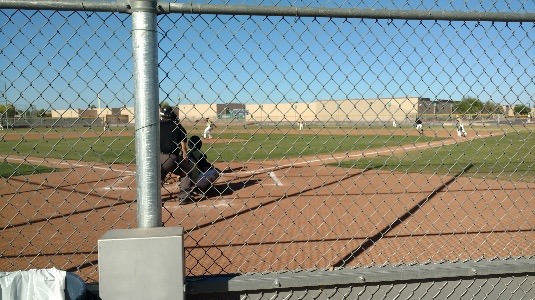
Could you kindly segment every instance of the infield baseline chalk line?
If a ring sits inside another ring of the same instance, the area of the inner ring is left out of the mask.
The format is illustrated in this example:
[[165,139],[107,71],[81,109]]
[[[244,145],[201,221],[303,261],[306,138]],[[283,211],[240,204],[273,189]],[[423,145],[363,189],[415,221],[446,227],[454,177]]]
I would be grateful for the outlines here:
[[118,181],[112,184],[113,185],[108,185],[104,187],[96,189],[99,190],[128,190],[131,188],[128,186],[124,186],[124,182],[131,177],[133,177],[133,175],[126,175],[125,177],[121,177],[121,178],[117,180]]
[[[317,159],[304,161],[281,165],[276,166],[267,168],[262,168],[255,170],[230,173],[224,173],[220,175],[225,176],[230,176],[230,174],[241,176],[254,175],[264,173],[269,171],[270,178],[274,178],[270,175],[274,173],[272,171],[293,166],[297,166],[300,165],[326,161],[337,160],[345,158],[352,158],[361,157],[367,155],[379,155],[379,154],[402,150],[411,150],[425,147],[426,148],[432,148],[440,146],[449,145],[458,143],[460,141],[453,139],[446,140],[428,143],[428,146],[403,146],[399,149],[371,150],[370,151],[357,154],[347,155],[334,157],[330,157],[323,159]],[[487,137],[492,135],[480,135],[461,141],[463,142],[477,138],[482,138]]]
[[[224,200],[220,200],[212,204],[198,204],[202,202],[197,202],[195,203],[197,208],[206,208],[210,209],[215,208],[221,208],[221,207],[225,208],[230,207],[230,203],[228,201]],[[176,204],[171,202],[165,202],[164,207],[169,208],[187,208],[187,206],[185,205],[181,205],[177,203]]]

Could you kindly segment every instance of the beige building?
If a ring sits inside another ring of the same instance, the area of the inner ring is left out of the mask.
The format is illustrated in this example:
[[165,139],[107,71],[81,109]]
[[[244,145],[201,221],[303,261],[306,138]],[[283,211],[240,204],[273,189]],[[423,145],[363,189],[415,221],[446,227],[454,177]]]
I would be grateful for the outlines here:
[[181,105],[179,104],[175,110],[181,120],[184,120],[194,122],[204,118],[209,118],[215,120],[217,119],[218,113],[217,108],[218,104],[193,104]]
[[134,123],[134,107],[123,107],[121,108],[111,108],[97,109],[99,108],[79,109],[53,110],[51,112],[51,117],[59,119],[101,119],[102,122],[108,122],[112,124],[119,124]]
[[[254,104],[240,104],[236,103],[224,104],[192,104],[178,105],[175,109],[181,120],[193,122],[206,118],[214,120],[233,118],[237,116],[249,122],[296,122],[300,121],[309,122],[361,122],[369,123],[378,122],[395,122],[399,123],[411,121],[419,114],[431,114],[433,107],[429,98],[415,97],[397,98],[356,99],[336,100],[320,100],[308,103],[304,102]],[[111,124],[133,124],[135,120],[134,107],[124,107],[120,108],[52,110],[52,118],[83,118],[94,119],[99,118]]]
[[51,113],[51,117],[54,118],[80,118],[81,116],[84,112],[84,110],[80,109],[74,109],[70,108],[72,109],[62,110],[52,110]]
[[[355,99],[335,100],[318,100],[310,103],[306,102],[275,103],[259,104],[255,103],[249,104],[234,103],[220,104],[192,104],[178,105],[175,109],[181,120],[194,123],[206,118],[222,121],[234,118],[248,122],[295,123],[302,121],[306,123],[314,122],[323,123],[375,123],[392,124],[413,123],[418,115],[422,116],[424,121],[439,116],[447,116],[451,114],[456,102],[452,100],[440,100],[432,101],[428,98],[418,97],[399,97],[397,98]],[[107,122],[111,124],[135,124],[135,118],[134,107],[123,107],[119,108],[52,110],[52,118],[90,120],[99,119],[99,123]],[[505,116],[510,117],[514,116],[512,106],[503,106]]]
[[264,122],[268,121],[275,122],[297,122],[301,120],[305,122],[364,122],[368,123],[377,122],[390,122],[395,121],[398,123],[405,121],[414,119],[417,114],[429,113],[426,111],[431,101],[427,98],[417,97],[405,97],[401,98],[354,99],[338,100],[320,100],[309,103],[302,102],[270,104],[247,104],[246,108],[249,113],[247,120],[251,121]]

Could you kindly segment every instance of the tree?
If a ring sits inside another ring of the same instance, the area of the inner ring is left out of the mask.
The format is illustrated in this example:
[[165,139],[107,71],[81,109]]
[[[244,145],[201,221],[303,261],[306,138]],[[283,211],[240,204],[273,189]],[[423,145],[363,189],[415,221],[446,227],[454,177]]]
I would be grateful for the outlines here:
[[483,109],[484,105],[479,99],[472,97],[463,97],[461,101],[455,105],[455,112],[463,114],[480,114]]
[[0,114],[5,114],[6,117],[14,117],[17,113],[17,111],[15,107],[11,104],[5,105],[1,105],[0,103]]
[[162,101],[164,102],[161,102],[160,107],[162,109],[167,107],[171,107],[171,105],[169,105],[166,101]]
[[519,105],[515,105],[513,110],[514,110],[515,115],[526,115],[530,113],[531,111],[531,110],[527,105],[521,104]]
[[11,104],[9,104],[7,105],[6,116],[12,118],[17,114],[17,109]]
[[503,114],[504,112],[504,110],[502,106],[493,102],[494,101],[489,101],[484,104],[482,111],[483,114]]

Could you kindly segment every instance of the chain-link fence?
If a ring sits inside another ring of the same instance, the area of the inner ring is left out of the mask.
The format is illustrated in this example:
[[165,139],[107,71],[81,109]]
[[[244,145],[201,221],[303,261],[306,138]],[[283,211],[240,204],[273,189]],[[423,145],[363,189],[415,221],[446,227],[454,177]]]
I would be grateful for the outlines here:
[[[97,239],[108,229],[159,226],[184,226],[187,276],[199,276],[258,273],[289,270],[345,268],[520,258],[533,258],[535,251],[535,157],[534,118],[535,5],[531,2],[438,3],[410,1],[396,5],[377,3],[335,4],[298,3],[291,6],[256,5],[155,3],[159,15],[152,21],[149,9],[137,5],[145,1],[83,3],[2,1],[0,15],[1,120],[0,145],[1,242],[0,269],[5,271],[53,266],[75,272],[88,281],[98,281]],[[150,147],[158,144],[158,107],[173,106],[189,136],[202,136],[202,150],[221,174],[209,188],[196,189],[185,202],[179,199],[181,178],[169,174],[160,186],[158,157]],[[206,133],[208,119],[216,126]],[[142,220],[155,211],[154,219]]]

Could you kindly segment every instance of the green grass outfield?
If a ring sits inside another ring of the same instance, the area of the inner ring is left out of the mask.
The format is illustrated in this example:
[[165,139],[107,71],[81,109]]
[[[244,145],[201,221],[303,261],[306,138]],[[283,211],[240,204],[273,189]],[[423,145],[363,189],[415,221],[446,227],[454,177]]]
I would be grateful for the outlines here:
[[[268,134],[224,133],[217,136],[229,142],[212,144],[205,141],[203,148],[211,161],[218,162],[244,161],[286,158],[319,154],[338,153],[357,150],[361,150],[439,140],[437,137],[412,136],[376,136],[324,135],[279,134],[272,133]],[[94,137],[64,139],[46,139],[34,140],[30,139],[19,141],[3,141],[0,153],[39,157],[45,157],[79,161],[91,161],[95,162],[129,164],[135,163],[135,142],[133,137],[102,136]]]
[[[528,131],[510,133],[432,149],[405,152],[399,155],[381,156],[374,158],[361,158],[357,160],[349,160],[333,164],[337,166],[363,169],[370,168],[404,172],[455,174],[471,163],[475,166],[465,175],[479,177],[521,180],[530,182],[534,180],[535,157],[534,153],[535,141],[534,134]],[[404,145],[441,140],[437,137],[394,135],[328,135],[277,133],[223,133],[216,136],[230,141],[225,143],[206,144],[203,148],[212,162],[229,162],[286,158],[373,149],[389,146]],[[135,164],[135,144],[133,136],[120,137],[104,135],[100,137],[65,139],[49,139],[6,141],[1,141],[0,153],[28,156],[56,158],[79,161],[89,161],[106,163]],[[8,170],[4,174],[14,174],[10,166],[3,166]],[[40,172],[39,168],[29,167],[30,172]]]
[[348,160],[338,163],[329,164],[341,167],[364,169],[375,169],[399,172],[418,173],[457,174],[471,164],[474,165],[462,175],[479,178],[499,179],[530,182],[535,181],[535,134],[531,132],[525,132],[508,133],[502,136],[489,137],[451,145],[418,151],[411,151],[393,156],[379,156],[372,158],[363,158],[356,160]]

